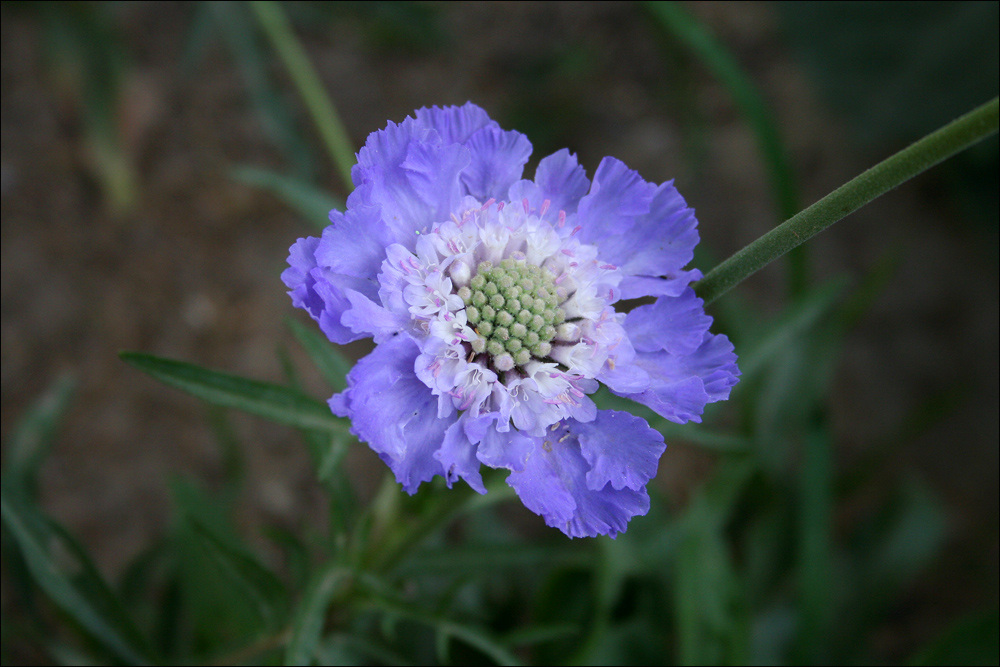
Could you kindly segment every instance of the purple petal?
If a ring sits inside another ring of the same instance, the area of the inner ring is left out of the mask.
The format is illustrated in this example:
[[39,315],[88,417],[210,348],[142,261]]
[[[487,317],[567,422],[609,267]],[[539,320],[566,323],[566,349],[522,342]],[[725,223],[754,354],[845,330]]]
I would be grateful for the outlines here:
[[587,486],[591,489],[601,489],[610,483],[614,490],[626,488],[638,491],[643,489],[648,481],[656,475],[659,458],[666,449],[662,435],[648,426],[645,420],[625,412],[601,410],[593,422],[575,424],[573,429],[578,436],[582,454],[591,468],[586,475]]
[[[656,187],[645,181],[633,170],[628,169],[621,161],[606,156],[600,163],[588,194],[581,199],[578,212],[578,222],[582,228],[579,234],[580,241],[598,246],[602,260],[621,266],[627,262],[634,244],[624,239],[633,239],[632,230],[638,217],[649,212]],[[635,243],[650,240],[635,238]]]
[[330,225],[324,229],[321,240],[315,251],[315,260],[318,265],[331,269],[337,273],[368,279],[375,281],[385,256],[385,248],[391,241],[391,232],[382,220],[380,208],[374,206],[361,206],[342,213],[335,210],[330,212]]
[[702,278],[702,272],[696,268],[688,271],[681,271],[665,272],[662,277],[638,276],[626,275],[618,287],[619,299],[626,299],[640,298],[646,296],[658,297],[662,296],[671,297],[679,296],[694,282]]
[[634,490],[629,488],[615,489],[610,484],[596,490],[589,487],[587,477],[591,467],[581,452],[580,444],[574,433],[579,424],[570,421],[570,426],[557,429],[544,438],[536,438],[537,446],[522,472],[513,472],[506,481],[515,489],[525,506],[542,516],[549,526],[557,527],[570,537],[592,537],[606,534],[612,537],[625,530],[630,517],[647,513],[649,506],[649,498],[644,489]]
[[441,449],[434,453],[434,457],[439,461],[444,470],[444,476],[449,487],[460,478],[464,479],[474,490],[481,494],[485,494],[486,490],[480,472],[480,462],[476,456],[477,447],[467,437],[460,421],[456,421],[446,431]]
[[[462,198],[464,194],[459,175],[469,164],[471,158],[469,150],[460,144],[448,144],[440,145],[436,143],[413,142],[410,146],[405,159],[400,165],[407,173],[407,178],[412,190],[426,206],[426,222],[408,228],[408,232],[419,231],[433,223],[447,220]],[[413,240],[403,244],[413,248]]]
[[634,393],[614,392],[648,406],[667,419],[680,423],[691,421],[699,422],[706,404],[726,399],[738,380],[739,373],[732,345],[724,335],[706,334],[702,344],[691,355],[675,355],[665,352],[637,353],[634,364],[647,372],[650,377],[650,385],[645,391]]
[[501,433],[494,427],[499,414],[495,412],[481,415],[474,419],[467,419],[465,427],[466,433],[470,440],[478,443],[477,457],[480,462],[494,469],[504,468],[514,471],[523,471],[525,462],[537,446],[535,439],[523,434],[515,428]]
[[330,407],[337,414],[349,417],[352,422],[352,433],[367,443],[394,472],[397,480],[409,494],[414,493],[421,483],[447,471],[434,453],[442,448],[446,431],[456,420],[436,418],[437,398],[414,374],[414,362],[419,350],[415,342],[401,334],[378,345],[374,351],[359,361],[348,375],[348,389],[330,399]]
[[381,343],[407,328],[411,322],[408,318],[382,307],[367,297],[353,290],[345,290],[345,296],[349,300],[350,308],[345,310],[340,319],[341,324],[353,332],[362,336],[372,335],[376,343]]
[[658,186],[647,213],[637,218],[628,235],[616,238],[618,245],[613,252],[626,259],[617,263],[627,275],[658,276],[670,275],[680,271],[693,259],[693,251],[699,240],[696,215],[675,188],[672,180]]
[[560,210],[570,216],[576,213],[580,200],[586,193],[590,185],[582,166],[578,164],[576,157],[565,148],[553,154],[542,159],[537,168],[534,182],[525,180],[514,183],[510,190],[509,197],[510,201],[517,202],[527,199],[532,210],[540,211],[545,200],[550,201],[548,211],[543,217],[551,222],[557,222]]
[[636,307],[626,316],[624,325],[630,341],[637,351],[646,352],[665,350],[675,355],[684,355],[693,353],[701,344],[712,322],[712,318],[706,315],[703,308],[703,301],[695,295],[694,290],[688,287],[683,294],[675,298],[660,298],[652,304]]
[[530,142],[523,134],[513,131],[505,131],[492,127],[484,127],[473,134],[465,144],[471,152],[471,163],[463,172],[461,178],[469,194],[484,202],[491,198],[504,198],[510,187],[521,175],[532,149]]
[[485,127],[499,127],[497,123],[490,119],[486,111],[470,102],[461,106],[421,108],[415,112],[416,119],[421,126],[436,131],[445,144],[463,144],[478,130]]

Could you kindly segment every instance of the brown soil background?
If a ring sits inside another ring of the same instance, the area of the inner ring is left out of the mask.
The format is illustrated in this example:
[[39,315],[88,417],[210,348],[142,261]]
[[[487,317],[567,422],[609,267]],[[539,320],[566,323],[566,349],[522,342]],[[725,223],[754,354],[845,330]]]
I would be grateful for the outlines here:
[[[78,113],[53,84],[43,63],[40,28],[30,15],[3,5],[2,44],[2,428],[4,440],[25,410],[61,373],[71,372],[80,383],[41,479],[44,505],[93,551],[102,570],[113,578],[169,521],[168,478],[180,474],[211,482],[221,476],[223,461],[197,401],[154,382],[117,360],[119,350],[141,350],[260,379],[281,381],[277,346],[296,347],[283,319],[295,315],[278,277],[291,242],[313,230],[271,196],[233,182],[227,170],[239,163],[285,170],[281,156],[263,134],[235,64],[216,39],[190,77],[179,66],[193,7],[185,4],[123,3],[115,12],[135,65],[128,87],[129,150],[140,174],[140,197],[131,212],[112,214],[91,176]],[[684,160],[680,111],[657,82],[671,80],[654,29],[631,3],[448,3],[432,6],[450,46],[430,52],[409,51],[376,39],[350,14],[302,37],[357,146],[371,132],[424,106],[477,102],[505,127],[533,131],[516,123],[530,111],[553,140],[576,151],[590,174],[604,155],[618,156],[652,182],[673,178],[699,216],[703,244],[720,259],[761,234],[775,222],[765,173],[753,138],[726,91],[699,66],[691,67],[690,103],[704,123],[699,161]],[[951,535],[946,555],[903,600],[878,652],[897,661],[962,612],[996,603],[998,584],[998,318],[996,225],[965,224],[933,173],[890,193],[811,243],[817,280],[845,273],[857,280],[891,250],[900,252],[900,266],[874,307],[852,334],[837,376],[832,406],[838,460],[846,466],[932,397],[958,390],[963,401],[901,452],[894,475],[920,475],[946,503]],[[777,114],[805,202],[812,202],[888,154],[855,147],[849,126],[824,106],[808,76],[789,52],[772,6],[757,3],[690,6],[745,67]],[[245,447],[248,475],[241,509],[248,526],[266,520],[301,527],[313,524],[319,497],[306,454],[291,431],[251,418],[233,419]],[[566,74],[557,89],[524,74],[556,50],[578,49],[588,58],[586,75]],[[783,271],[773,266],[738,289],[766,312],[777,312],[783,301]],[[678,498],[690,487],[687,472],[703,467],[704,459],[680,446],[665,455],[660,478]],[[320,145],[300,104],[294,104],[306,136]],[[352,464],[369,469],[375,458],[359,447]],[[321,181],[343,196],[331,167]],[[295,99],[278,61],[272,72]],[[307,377],[311,390],[323,392],[317,378]]]

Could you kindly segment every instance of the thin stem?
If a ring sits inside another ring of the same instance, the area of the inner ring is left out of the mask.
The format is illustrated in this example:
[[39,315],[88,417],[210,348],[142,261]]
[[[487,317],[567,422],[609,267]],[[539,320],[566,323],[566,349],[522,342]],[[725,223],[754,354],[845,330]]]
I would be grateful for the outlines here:
[[768,264],[881,195],[946,159],[997,132],[998,126],[998,97],[928,135],[853,179],[737,252],[709,272],[696,286],[697,293],[709,304],[754,273]]
[[318,129],[327,151],[341,175],[348,190],[353,190],[351,169],[355,161],[352,145],[334,104],[326,94],[324,87],[295,34],[286,15],[278,2],[271,0],[255,0],[250,4],[262,27],[284,63]]

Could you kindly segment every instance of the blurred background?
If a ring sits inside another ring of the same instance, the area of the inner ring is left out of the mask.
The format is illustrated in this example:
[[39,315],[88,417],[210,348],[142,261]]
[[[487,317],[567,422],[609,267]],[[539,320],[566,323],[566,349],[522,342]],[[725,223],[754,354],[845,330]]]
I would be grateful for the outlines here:
[[[282,63],[246,5],[238,3],[4,3],[0,25],[2,214],[2,432],[4,443],[34,402],[66,377],[75,388],[38,480],[41,505],[90,549],[100,570],[111,580],[170,524],[169,478],[178,474],[216,485],[231,463],[212,430],[212,413],[196,400],[150,380],[117,359],[120,350],[140,350],[262,380],[282,381],[279,348],[301,360],[285,320],[297,316],[279,279],[290,244],[324,222],[284,203],[289,184],[307,183],[342,201],[348,193]],[[683,3],[683,21],[637,3],[290,3],[282,4],[357,148],[369,134],[423,106],[477,103],[502,125],[525,133],[535,146],[527,175],[542,156],[568,146],[592,175],[602,156],[615,155],[651,182],[672,179],[699,217],[702,247],[695,263],[705,271],[785,218],[921,136],[996,95],[998,84],[998,3]],[[845,290],[868,289],[831,371],[825,406],[838,478],[831,537],[837,544],[854,539],[855,529],[899,500],[900,487],[929,509],[896,535],[901,549],[925,551],[864,637],[864,655],[876,662],[902,661],[967,615],[996,607],[998,595],[998,204],[996,136],[867,206],[808,244],[807,287],[841,280]],[[324,508],[307,452],[289,429],[236,414],[230,420],[246,469],[236,514],[250,534],[261,521],[308,531]],[[795,305],[787,265],[779,261],[710,307],[718,330],[740,343],[739,327],[764,327]],[[682,510],[716,464],[717,455],[681,441],[669,440],[656,483],[671,508]],[[4,567],[4,664],[48,660],[19,634],[20,607]],[[698,47],[697,34],[711,34],[745,74],[764,116],[753,116],[722,68]],[[363,445],[350,453],[361,493],[371,495],[382,465]],[[770,451],[776,470],[799,465],[798,456],[780,447]],[[722,406],[714,424],[737,424],[746,417]],[[330,391],[307,373],[305,387],[323,399]],[[529,515],[514,523],[530,531],[542,521]],[[763,380],[736,391],[768,392]]]

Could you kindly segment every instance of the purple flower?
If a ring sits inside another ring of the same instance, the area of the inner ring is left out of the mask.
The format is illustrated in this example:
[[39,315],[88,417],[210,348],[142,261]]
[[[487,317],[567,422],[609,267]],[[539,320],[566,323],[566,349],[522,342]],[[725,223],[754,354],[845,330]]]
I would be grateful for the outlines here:
[[[480,465],[510,470],[507,480],[527,507],[572,538],[624,532],[630,517],[648,512],[647,485],[665,448],[662,436],[641,419],[624,412],[597,409],[590,396],[602,382],[615,394],[637,401],[675,422],[699,421],[706,403],[726,399],[739,374],[732,345],[725,336],[708,333],[711,321],[690,285],[701,273],[686,269],[698,240],[696,217],[672,184],[651,185],[615,158],[604,158],[591,183],[573,155],[564,149],[541,160],[533,181],[520,179],[532,148],[524,134],[503,130],[471,102],[461,107],[420,109],[403,121],[370,135],[352,171],[355,187],[344,213],[333,211],[322,238],[302,238],[290,249],[289,266],[282,275],[295,305],[308,311],[331,341],[342,344],[371,335],[378,346],[348,374],[348,389],[329,400],[334,414],[351,418],[353,432],[377,452],[409,494],[438,474],[450,484],[460,478],[484,494]],[[622,300],[644,297],[650,302],[622,314],[614,306]]]

